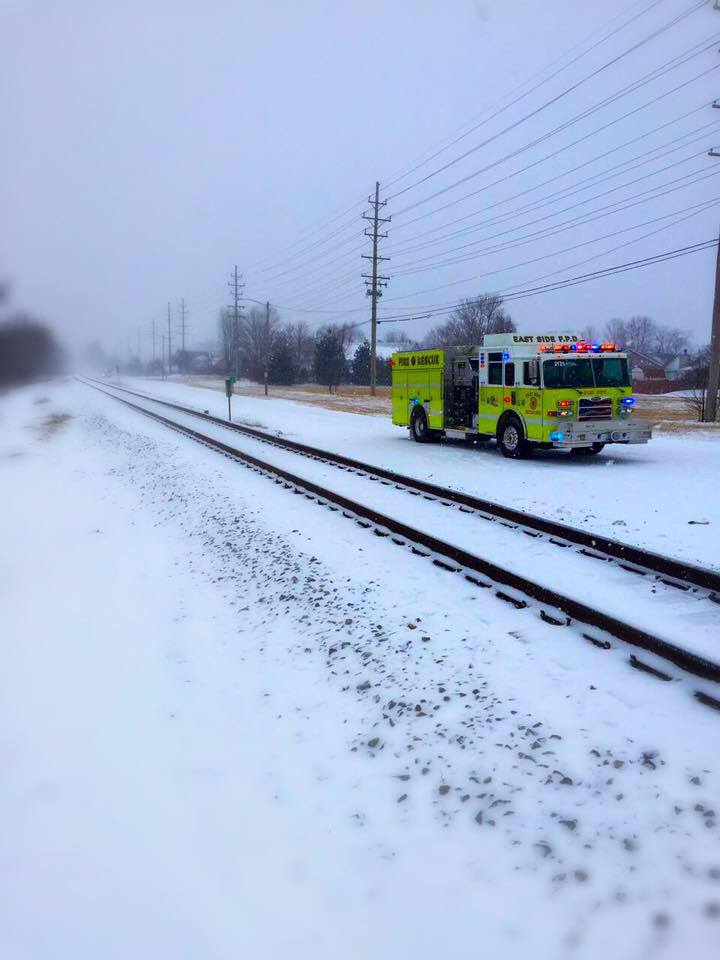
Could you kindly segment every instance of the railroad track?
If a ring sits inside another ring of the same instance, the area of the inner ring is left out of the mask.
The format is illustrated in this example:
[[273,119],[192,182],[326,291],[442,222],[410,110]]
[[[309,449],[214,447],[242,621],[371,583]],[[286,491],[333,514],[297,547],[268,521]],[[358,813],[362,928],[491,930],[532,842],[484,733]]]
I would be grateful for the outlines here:
[[[348,517],[367,529],[430,559],[436,566],[457,573],[478,587],[492,589],[496,596],[518,608],[535,605],[543,621],[558,626],[577,624],[583,637],[599,648],[611,648],[610,637],[648,652],[697,677],[720,683],[720,664],[574,598],[558,592],[350,498],[131,401],[129,396],[171,409],[280,448],[347,470],[413,494],[470,512],[538,539],[542,537],[562,548],[575,548],[578,552],[696,595],[698,599],[719,602],[720,575],[716,572],[551,521],[432,484],[238,424],[233,424],[204,412],[115,385],[83,380],[87,385],[162,424],[273,479],[277,483]],[[663,680],[674,679],[669,673],[630,654],[630,664]],[[720,709],[720,700],[702,690],[694,690],[695,697],[704,704]]]

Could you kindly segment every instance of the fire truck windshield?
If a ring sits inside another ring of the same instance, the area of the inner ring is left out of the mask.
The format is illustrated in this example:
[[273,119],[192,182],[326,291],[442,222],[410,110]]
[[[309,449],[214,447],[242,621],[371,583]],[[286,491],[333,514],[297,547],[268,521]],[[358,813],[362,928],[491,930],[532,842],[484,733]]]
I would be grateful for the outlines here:
[[544,387],[549,388],[566,388],[625,387],[630,386],[630,381],[627,360],[623,358],[609,357],[599,357],[567,358],[547,359],[543,364]]

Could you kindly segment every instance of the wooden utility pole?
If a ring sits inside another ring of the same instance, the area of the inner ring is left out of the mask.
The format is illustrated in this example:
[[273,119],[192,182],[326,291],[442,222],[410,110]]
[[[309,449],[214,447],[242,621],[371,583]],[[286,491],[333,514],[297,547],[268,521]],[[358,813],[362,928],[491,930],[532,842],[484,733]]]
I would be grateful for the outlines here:
[[186,307],[184,298],[181,299],[180,316],[178,327],[181,339],[181,353],[183,370],[186,368],[185,353],[186,334],[187,330]]
[[171,369],[172,353],[171,346],[172,342],[171,337],[171,305],[168,301],[167,310],[167,343],[168,365],[168,375],[171,375]]
[[233,303],[230,308],[233,312],[233,349],[234,357],[235,377],[239,379],[239,343],[240,323],[242,319],[242,307],[240,303],[245,285],[239,277],[237,265],[235,265],[233,274],[229,282],[229,286],[233,296]]
[[372,212],[363,214],[363,219],[370,221],[372,226],[365,229],[365,235],[372,239],[372,254],[362,256],[372,261],[372,274],[362,274],[366,284],[366,295],[371,297],[371,341],[370,364],[370,378],[371,394],[376,395],[376,356],[377,334],[377,301],[382,295],[382,289],[387,286],[390,277],[379,275],[378,270],[379,262],[390,258],[378,255],[379,240],[387,237],[387,233],[379,233],[380,224],[390,222],[391,218],[381,218],[379,214],[382,207],[386,205],[387,201],[380,201],[379,196],[380,183],[376,181],[375,194],[367,199],[372,208]]
[[715,287],[713,311],[706,401],[704,409],[704,421],[714,423],[717,417],[717,406],[718,390],[720,386],[720,241],[719,239],[716,261]]
[[[718,389],[720,385],[720,239],[719,239],[716,263],[715,286],[708,374],[705,403],[703,409],[703,421],[714,423],[717,417],[717,405]],[[720,157],[720,152],[714,148],[709,151],[709,157]],[[711,108],[720,109],[720,101],[714,100]],[[720,0],[715,0],[713,9],[720,10]]]
[[270,349],[270,305],[269,301],[266,301],[266,320],[265,343],[264,383],[264,393],[267,398],[268,395],[268,379],[269,371]]
[[156,322],[154,317],[151,324],[152,344],[152,353],[153,365],[156,360],[156,339],[157,333]]

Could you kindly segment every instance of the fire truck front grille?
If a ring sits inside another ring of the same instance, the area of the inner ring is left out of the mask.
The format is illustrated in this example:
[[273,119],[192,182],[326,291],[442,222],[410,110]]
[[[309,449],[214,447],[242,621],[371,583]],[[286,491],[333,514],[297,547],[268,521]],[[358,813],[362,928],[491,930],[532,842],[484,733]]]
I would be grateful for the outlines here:
[[595,420],[604,420],[612,418],[612,398],[590,398],[584,397],[579,400],[578,420],[582,421]]

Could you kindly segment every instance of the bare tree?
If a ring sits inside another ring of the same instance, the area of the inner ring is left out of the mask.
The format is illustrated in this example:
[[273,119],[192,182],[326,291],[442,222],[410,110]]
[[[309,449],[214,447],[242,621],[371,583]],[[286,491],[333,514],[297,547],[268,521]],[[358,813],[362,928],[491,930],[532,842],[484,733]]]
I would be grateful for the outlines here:
[[384,335],[383,336],[383,343],[396,346],[398,350],[408,350],[413,348],[413,344],[414,342],[405,331],[391,331]]
[[699,422],[704,421],[707,393],[710,353],[710,346],[706,345],[695,353],[693,360],[693,366],[690,372],[691,381],[688,394],[685,399],[685,403],[695,414]]
[[424,339],[427,346],[442,346],[479,344],[486,334],[514,332],[516,328],[510,316],[502,309],[503,299],[499,295],[482,294],[475,298],[462,300],[452,311],[447,322],[430,330]]
[[632,317],[627,321],[626,330],[626,345],[635,351],[647,355],[652,355],[655,347],[658,328],[655,322],[650,316],[637,315]]
[[314,337],[307,324],[303,320],[286,324],[284,328],[284,335],[293,352],[296,369],[296,377],[298,381],[306,381],[312,376],[315,352],[314,345]]
[[612,342],[617,344],[622,351],[626,348],[628,341],[627,322],[620,318],[613,318],[605,325],[604,334],[608,341]]
[[265,308],[257,307],[252,307],[244,318],[240,322],[238,334],[238,346],[240,353],[242,369],[249,378],[259,382],[263,380],[266,363],[268,363],[271,354],[273,341],[279,326],[279,315],[272,307],[268,312]]
[[233,368],[234,354],[234,330],[233,317],[227,308],[221,308],[218,314],[218,346],[222,360],[224,369],[227,373]]
[[689,337],[687,333],[680,328],[676,327],[657,326],[655,334],[653,350],[656,355],[664,360],[668,360],[688,349],[689,345]]

